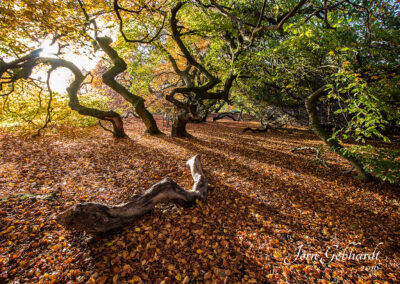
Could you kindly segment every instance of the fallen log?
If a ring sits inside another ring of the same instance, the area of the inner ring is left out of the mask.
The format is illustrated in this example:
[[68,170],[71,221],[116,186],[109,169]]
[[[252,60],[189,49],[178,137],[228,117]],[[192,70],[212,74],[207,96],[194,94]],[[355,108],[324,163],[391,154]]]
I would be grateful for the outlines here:
[[345,174],[349,174],[354,170],[354,166],[352,164],[351,168],[343,172]]
[[262,119],[260,122],[261,126],[258,128],[254,128],[248,127],[243,129],[242,133],[244,133],[248,131],[250,131],[254,133],[264,132],[268,132],[270,130],[278,130],[276,129],[281,128],[285,125],[283,124],[281,124],[275,127],[269,124],[264,123]]
[[91,202],[78,204],[70,208],[56,216],[57,222],[67,228],[82,231],[93,234],[105,232],[122,227],[130,223],[138,217],[150,211],[158,203],[170,202],[179,203],[188,206],[195,203],[196,199],[205,200],[207,193],[208,185],[207,180],[203,171],[200,159],[200,155],[196,155],[188,160],[187,164],[190,168],[194,183],[192,189],[188,191],[178,185],[175,181],[168,177],[160,181],[141,194],[134,195],[129,202],[123,204],[111,206],[104,204]]

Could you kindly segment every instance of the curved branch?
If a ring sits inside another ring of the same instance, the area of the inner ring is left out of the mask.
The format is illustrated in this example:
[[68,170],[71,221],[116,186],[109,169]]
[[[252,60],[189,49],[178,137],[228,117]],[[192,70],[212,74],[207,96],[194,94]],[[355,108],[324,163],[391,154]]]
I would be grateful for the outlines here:
[[290,150],[290,152],[294,153],[298,151],[304,151],[306,150],[315,151],[316,155],[317,162],[318,160],[324,167],[329,168],[331,167],[327,164],[327,163],[322,155],[322,147],[315,147],[309,146],[306,146],[302,147],[296,147]]
[[113,7],[119,21],[119,30],[122,36],[126,42],[135,43],[143,43],[147,44],[152,42],[156,39],[157,39],[163,29],[164,28],[167,14],[162,12],[163,16],[163,20],[161,26],[152,38],[146,41],[150,34],[148,34],[141,39],[137,40],[133,40],[128,38],[125,33],[123,29],[123,20],[121,15],[119,11],[120,10],[127,12],[139,14],[144,8],[145,7],[141,7],[138,11],[133,11],[122,7],[118,5],[118,0],[114,0],[114,2]]
[[98,123],[98,125],[106,131],[113,133],[115,132],[111,130],[102,125],[101,120],[99,120]]
[[76,65],[71,62],[62,59],[56,58],[40,58],[40,63],[47,63],[51,65],[53,70],[59,67],[64,67],[70,70],[74,75],[74,80],[67,89],[67,92],[69,96],[69,105],[71,109],[76,111],[80,114],[90,116],[97,118],[101,120],[105,120],[109,121],[113,124],[114,130],[114,136],[119,137],[125,137],[126,135],[123,129],[123,123],[121,118],[119,114],[113,111],[104,111],[84,106],[80,104],[78,96],[78,92],[85,78],[85,77]]
[[214,117],[213,118],[213,122],[215,122],[226,117],[227,117],[231,119],[234,121],[240,121],[240,114],[239,112],[238,117],[235,117],[236,113],[232,112],[222,112],[224,113],[219,113]]
[[205,200],[207,194],[208,186],[207,180],[203,171],[199,154],[186,161],[190,168],[194,183],[192,189],[188,191],[183,188],[170,178],[165,178],[151,187],[143,193],[133,196],[128,203],[112,206],[99,203],[84,203],[78,204],[59,214],[56,218],[56,221],[68,229],[73,229],[93,233],[106,232],[123,226],[130,223],[138,217],[150,211],[156,204],[167,202],[183,203],[185,205],[190,205],[194,203],[196,199]]
[[47,112],[45,122],[42,127],[39,128],[36,134],[33,135],[33,137],[39,136],[41,131],[44,130],[51,121],[51,105],[53,97],[53,93],[50,84],[50,78],[51,74],[54,69],[53,67],[48,71],[46,83],[49,93],[49,99],[46,111]]
[[252,32],[252,34],[250,42],[252,42],[254,39],[255,35],[259,32],[263,30],[272,30],[270,31],[278,30],[282,30],[283,24],[288,20],[294,16],[297,12],[307,1],[308,0],[301,0],[296,6],[281,19],[280,19],[279,23],[275,25],[265,26],[259,26],[255,28]]
[[[123,128],[122,120],[119,114],[113,111],[104,111],[92,108],[86,107],[80,104],[77,94],[85,78],[85,77],[77,66],[70,62],[63,59],[55,58],[42,58],[38,56],[42,49],[38,49],[23,57],[9,63],[2,63],[1,66],[3,73],[7,71],[12,70],[14,73],[12,77],[12,82],[22,79],[27,79],[31,74],[34,67],[42,63],[51,65],[50,73],[59,67],[64,67],[70,70],[74,76],[74,80],[67,89],[67,92],[69,96],[69,105],[72,110],[74,110],[83,115],[91,116],[102,120],[106,120],[112,122],[114,129],[114,136],[119,137],[125,137],[126,135]],[[49,75],[47,79],[47,84],[49,88],[50,96],[50,100],[47,108],[48,113],[45,126],[50,121],[50,117],[49,113],[51,105],[52,93],[49,83]]]
[[325,130],[321,124],[318,116],[317,107],[317,102],[322,96],[326,94],[326,86],[323,86],[317,90],[310,95],[306,100],[306,107],[309,118],[310,127],[316,135],[326,143],[332,150],[340,155],[352,164],[356,170],[360,179],[367,181],[372,179],[370,174],[366,172],[363,165],[354,154],[348,153],[344,147],[337,140],[333,139],[329,133]]
[[175,7],[171,9],[171,13],[170,24],[172,31],[172,36],[175,41],[189,63],[194,66],[208,78],[209,80],[207,88],[210,89],[214,86],[220,82],[220,80],[214,76],[202,65],[195,60],[195,59],[186,47],[181,38],[178,30],[177,23],[178,21],[176,17],[178,12],[184,4],[183,2],[178,2]]

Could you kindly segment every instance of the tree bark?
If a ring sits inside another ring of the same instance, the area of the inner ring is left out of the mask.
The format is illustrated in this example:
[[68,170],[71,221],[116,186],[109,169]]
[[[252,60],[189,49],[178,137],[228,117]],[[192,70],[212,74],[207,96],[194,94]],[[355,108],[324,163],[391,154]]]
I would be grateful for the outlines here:
[[147,128],[145,132],[151,135],[160,134],[161,132],[159,129],[153,116],[147,109],[144,104],[144,100],[142,100],[135,105],[135,111],[139,116]]
[[344,147],[336,140],[332,138],[330,134],[324,129],[320,122],[317,112],[316,106],[318,101],[325,93],[325,86],[323,86],[310,95],[306,100],[306,107],[309,118],[309,123],[310,127],[316,135],[324,141],[332,150],[340,155],[348,161],[349,161],[354,168],[357,172],[359,178],[363,180],[368,181],[372,179],[371,175],[365,171],[364,167],[355,155],[350,153],[346,152]]
[[[98,109],[86,107],[80,104],[78,96],[79,90],[85,79],[85,77],[77,66],[71,62],[60,58],[48,58],[38,57],[42,49],[38,49],[23,57],[14,61],[7,63],[1,60],[0,63],[0,78],[4,72],[8,70],[13,70],[15,74],[12,77],[10,83],[13,83],[18,80],[28,78],[31,74],[34,67],[41,63],[51,65],[50,73],[59,67],[64,67],[70,70],[74,74],[74,79],[67,89],[67,92],[69,96],[69,105],[71,109],[76,111],[80,114],[97,118],[100,120],[110,121],[113,126],[113,131],[108,130],[113,133],[115,137],[126,137],[123,126],[123,122],[120,115],[113,111],[103,111]],[[0,84],[1,89],[3,84]]]
[[107,37],[97,37],[96,40],[102,50],[106,53],[113,63],[114,65],[103,74],[102,78],[104,83],[123,97],[132,104],[136,112],[140,117],[147,129],[146,132],[150,134],[157,134],[161,133],[152,114],[147,110],[144,104],[144,99],[132,93],[126,88],[115,80],[115,77],[126,70],[127,64],[110,45],[111,43],[111,39]]
[[187,164],[190,168],[194,183],[192,189],[188,191],[179,186],[175,181],[168,177],[155,184],[143,193],[133,196],[129,202],[122,204],[113,206],[97,203],[82,203],[74,206],[59,214],[56,218],[57,222],[68,229],[72,229],[94,234],[105,232],[122,227],[130,223],[138,217],[150,211],[157,203],[168,202],[181,203],[185,205],[193,205],[196,199],[205,200],[207,195],[208,185],[207,180],[203,171],[200,159],[200,155],[196,155],[188,160]]
[[182,114],[178,114],[174,121],[172,125],[171,134],[172,137],[192,137],[186,130],[186,126],[189,120],[188,115]]
[[72,63],[68,61],[62,59],[52,58],[41,58],[40,61],[44,63],[48,63],[55,69],[59,67],[64,67],[69,69],[74,75],[74,80],[67,89],[67,92],[69,96],[69,105],[71,109],[76,111],[80,114],[97,118],[101,120],[110,121],[113,126],[113,131],[111,131],[115,137],[126,137],[123,126],[123,122],[120,115],[113,111],[104,111],[92,108],[86,107],[80,104],[78,97],[78,92],[85,78],[79,68]]

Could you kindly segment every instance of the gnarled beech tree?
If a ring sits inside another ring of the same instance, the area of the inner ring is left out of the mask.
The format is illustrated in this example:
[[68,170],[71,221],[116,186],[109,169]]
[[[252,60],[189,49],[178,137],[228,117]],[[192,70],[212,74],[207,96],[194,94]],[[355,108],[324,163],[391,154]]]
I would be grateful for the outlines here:
[[[216,1],[210,1],[206,4],[199,0],[194,2],[200,9],[211,12],[215,11],[233,23],[236,28],[236,32],[225,35],[224,41],[228,51],[224,56],[229,57],[229,67],[224,71],[225,78],[224,82],[210,71],[205,64],[200,63],[182,40],[182,24],[178,26],[178,21],[177,14],[187,2],[178,2],[170,11],[170,16],[169,25],[171,29],[172,37],[179,50],[186,61],[186,67],[183,71],[179,68],[175,58],[164,48],[167,53],[173,69],[179,77],[181,81],[181,85],[172,89],[166,97],[178,110],[172,129],[171,135],[179,137],[191,136],[186,131],[186,125],[189,120],[198,120],[197,106],[204,100],[215,100],[229,101],[230,94],[234,81],[238,76],[235,71],[234,65],[239,57],[241,53],[250,49],[256,38],[263,31],[281,31],[284,23],[294,16],[298,11],[307,1],[301,0],[293,9],[279,17],[277,21],[268,21],[270,25],[263,25],[266,1],[264,1],[257,20],[256,24],[249,24],[243,21],[229,12],[230,9],[217,3]],[[181,94],[185,100],[175,98],[177,94]],[[192,31],[187,32],[188,33],[197,33]]]
[[[188,63],[184,70],[180,69],[174,57],[165,49],[163,50],[168,53],[168,57],[172,65],[174,71],[180,78],[182,83],[181,86],[173,88],[171,92],[165,98],[176,106],[178,110],[177,115],[172,126],[171,136],[178,137],[185,137],[190,136],[186,130],[186,124],[191,119],[200,119],[196,108],[198,103],[204,100],[221,100],[228,101],[229,95],[233,82],[237,77],[231,69],[226,78],[222,89],[214,91],[212,90],[222,81],[211,73],[205,66],[197,61],[181,39],[181,35],[178,29],[178,23],[177,14],[184,4],[183,2],[178,2],[170,11],[171,15],[169,23],[172,33],[172,37]],[[236,50],[232,50],[231,59],[233,63],[242,49],[239,46]],[[174,95],[181,94],[187,98],[185,102],[178,100]],[[205,78],[206,82],[202,83],[201,76]]]
[[207,195],[208,183],[201,164],[200,155],[196,155],[187,161],[187,164],[190,168],[194,183],[192,189],[188,191],[178,185],[175,181],[168,177],[155,184],[143,193],[133,196],[129,202],[113,206],[91,202],[78,204],[59,214],[55,219],[66,228],[82,231],[93,234],[105,232],[125,226],[140,216],[150,211],[156,204],[161,203],[170,202],[179,203],[188,206],[194,203],[196,199],[205,200]]
[[[145,100],[143,98],[132,93],[115,79],[120,74],[127,70],[127,65],[123,58],[119,56],[115,49],[110,46],[112,42],[111,38],[107,37],[98,37],[98,30],[96,20],[91,18],[87,12],[82,1],[78,0],[81,9],[88,23],[88,26],[92,25],[94,29],[94,37],[93,41],[96,41],[98,45],[110,59],[114,65],[103,74],[102,79],[104,83],[119,94],[126,100],[131,103],[139,117],[141,118],[146,127],[146,132],[150,134],[157,134],[161,133],[152,114],[147,110],[144,104]],[[123,36],[124,34],[122,28],[122,20],[118,10],[122,8],[118,5],[118,1],[114,0],[114,10],[121,22],[120,30]]]
[[[51,58],[39,57],[40,50],[31,53],[21,58],[8,63],[4,62],[0,62],[1,89],[3,89],[3,85],[8,86],[12,86],[19,80],[26,79],[31,76],[34,68],[39,65],[43,64],[52,66],[48,73],[47,77],[57,68],[62,67],[69,69],[74,75],[74,79],[67,89],[67,92],[69,96],[69,105],[71,109],[76,111],[80,114],[97,118],[97,119],[111,122],[113,126],[113,130],[111,131],[115,137],[126,137],[123,126],[123,122],[120,115],[113,111],[104,111],[97,109],[84,106],[79,103],[78,93],[85,79],[85,77],[76,65],[66,60],[58,58]],[[3,77],[4,73],[8,76]],[[12,92],[13,87],[9,88]]]

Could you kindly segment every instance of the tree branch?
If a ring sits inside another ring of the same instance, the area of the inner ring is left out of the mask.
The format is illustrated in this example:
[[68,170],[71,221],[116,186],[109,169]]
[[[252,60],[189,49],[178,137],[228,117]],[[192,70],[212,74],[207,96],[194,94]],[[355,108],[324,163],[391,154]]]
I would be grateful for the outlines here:
[[207,195],[208,185],[206,177],[203,171],[200,159],[200,155],[196,155],[187,161],[187,164],[190,168],[194,183],[192,189],[188,191],[181,187],[174,181],[168,177],[155,184],[143,193],[132,197],[129,202],[112,206],[99,203],[84,203],[78,204],[57,215],[56,221],[68,229],[72,229],[94,234],[108,231],[122,227],[131,222],[140,216],[150,211],[156,204],[168,202],[182,203],[187,206],[193,204],[196,199],[205,200]]
[[146,39],[151,35],[149,34],[148,34],[141,39],[135,40],[137,39],[129,39],[126,35],[123,29],[123,20],[121,15],[119,11],[120,10],[127,12],[139,14],[146,7],[144,6],[143,6],[137,11],[130,10],[122,7],[118,5],[118,0],[114,0],[113,7],[119,21],[119,30],[122,36],[126,42],[135,43],[142,43],[147,44],[152,42],[157,39],[163,29],[164,28],[167,15],[166,13],[161,12],[162,15],[163,13],[163,20],[161,25],[153,37],[146,41]]

